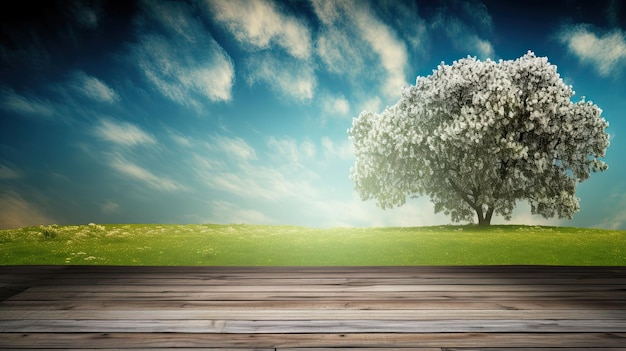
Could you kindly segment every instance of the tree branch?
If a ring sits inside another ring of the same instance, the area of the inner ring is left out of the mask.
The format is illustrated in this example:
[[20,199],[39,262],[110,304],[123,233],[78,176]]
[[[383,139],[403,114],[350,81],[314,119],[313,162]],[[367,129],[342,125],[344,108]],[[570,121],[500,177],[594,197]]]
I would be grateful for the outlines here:
[[[478,206],[475,201],[473,201],[470,199],[468,194],[450,178],[447,178],[448,181],[452,187],[461,197],[469,206],[476,211],[480,210],[479,209]],[[476,199],[478,197],[474,195],[473,195]]]

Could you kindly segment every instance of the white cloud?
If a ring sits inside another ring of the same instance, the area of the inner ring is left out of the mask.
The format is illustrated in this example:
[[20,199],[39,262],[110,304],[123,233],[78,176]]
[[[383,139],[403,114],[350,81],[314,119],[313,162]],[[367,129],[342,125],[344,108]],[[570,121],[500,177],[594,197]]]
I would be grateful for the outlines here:
[[626,33],[620,29],[616,29],[601,36],[596,35],[592,30],[590,26],[580,25],[568,27],[562,30],[559,35],[559,39],[566,45],[569,52],[577,56],[581,62],[593,65],[597,71],[602,76],[608,76],[612,74],[620,73],[626,65]]
[[400,32],[398,33],[411,48],[413,52],[419,53],[423,53],[427,50],[425,44],[428,40],[427,33],[427,25],[425,20],[418,15],[418,4],[414,1],[380,1],[376,3],[379,7],[376,12],[382,17],[385,18],[386,22],[392,25],[396,28],[401,28]]
[[280,139],[273,137],[269,137],[267,141],[270,156],[277,161],[292,164],[300,164],[314,158],[316,154],[316,147],[311,141],[307,140],[299,143],[294,138],[284,138]]
[[316,53],[322,60],[328,70],[334,74],[347,75],[356,80],[360,73],[365,69],[364,58],[366,54],[360,46],[356,44],[354,39],[349,36],[347,31],[334,26],[330,26],[322,30],[317,39],[316,44]]
[[436,16],[432,25],[435,30],[441,30],[451,41],[456,48],[462,50],[469,51],[469,54],[476,55],[480,58],[483,59],[489,58],[494,59],[495,52],[492,44],[487,40],[480,37],[472,28],[472,27],[461,19],[456,17],[450,16],[442,11]]
[[203,168],[200,164],[196,164],[196,172],[206,185],[216,191],[225,192],[238,197],[246,203],[253,203],[261,209],[265,202],[279,202],[293,204],[294,199],[309,196],[313,196],[316,192],[308,181],[299,177],[294,177],[291,173],[295,168],[276,166],[262,166],[254,164],[241,164],[225,170],[216,170]]
[[[324,25],[316,45],[317,53],[325,64],[329,71],[339,74],[347,74],[355,79],[360,75],[372,75],[372,70],[381,69],[384,74],[382,81],[382,92],[390,97],[396,97],[406,82],[405,76],[408,65],[408,52],[405,44],[391,27],[382,22],[367,4],[351,2],[330,2],[314,1],[313,5],[315,13]],[[368,67],[367,61],[372,55],[376,57],[380,67]]]
[[131,178],[142,182],[152,188],[164,191],[173,191],[186,190],[186,188],[180,184],[166,177],[157,176],[152,172],[129,161],[119,154],[113,154],[109,160],[109,165],[114,169],[120,173]]
[[255,49],[267,49],[273,44],[282,47],[291,55],[299,59],[308,59],[311,53],[311,37],[309,29],[304,22],[280,11],[274,3],[263,0],[250,1],[242,0],[217,1],[207,0],[208,5],[216,20],[222,23],[240,43],[251,46]]
[[3,109],[15,112],[20,114],[47,118],[51,118],[56,114],[56,110],[54,104],[47,100],[34,97],[30,97],[17,94],[16,92],[9,88],[10,89],[0,89],[0,105]]
[[136,125],[126,122],[117,122],[106,119],[101,119],[99,124],[95,129],[95,134],[101,138],[107,141],[124,146],[133,146],[143,144],[155,144],[156,142],[155,138],[150,134],[144,131]]
[[119,211],[120,205],[114,201],[108,200],[103,203],[102,203],[100,207],[102,212],[108,214],[115,213]]
[[56,221],[47,214],[42,211],[38,205],[25,199],[20,193],[12,189],[4,188],[0,193],[0,229],[18,228],[28,226],[52,224]]
[[149,81],[165,96],[173,101],[186,106],[200,108],[204,99],[215,102],[230,101],[235,77],[233,62],[223,49],[204,28],[201,22],[193,16],[184,3],[155,2],[149,4],[145,11],[149,18],[158,22],[166,29],[162,34],[140,31],[140,41],[133,49],[132,58]]
[[276,92],[284,96],[303,102],[309,101],[313,98],[317,81],[312,67],[305,63],[293,60],[282,60],[270,55],[259,55],[248,61],[249,73],[249,81],[250,85],[260,82],[267,84]]
[[120,99],[117,93],[103,82],[97,78],[87,75],[84,71],[79,71],[74,74],[73,80],[74,78],[73,84],[76,90],[80,92],[87,97],[100,102],[112,103]]
[[382,111],[382,102],[380,98],[376,96],[375,97],[369,98],[365,100],[362,104],[362,108],[360,111],[356,111],[359,113],[364,111],[368,111],[378,113]]
[[203,35],[200,30],[199,23],[193,17],[192,11],[187,5],[182,2],[167,2],[152,0],[147,0],[143,2],[143,9],[146,15],[158,22],[158,24],[164,28],[169,35],[183,39],[184,41],[193,43],[204,40]]
[[352,10],[353,18],[361,34],[381,60],[382,65],[385,69],[387,73],[387,78],[382,91],[389,96],[398,96],[402,87],[406,85],[405,73],[408,63],[408,55],[405,44],[398,39],[393,29],[382,22],[371,13],[366,7],[354,6]]
[[210,144],[209,148],[219,152],[228,156],[228,159],[233,159],[237,161],[248,161],[257,159],[256,151],[244,140],[240,138],[231,138],[217,135],[211,138]]
[[257,210],[248,208],[242,208],[238,205],[227,201],[216,200],[209,203],[211,215],[208,220],[202,222],[219,223],[234,223],[257,224],[273,224],[277,222],[263,213]]
[[322,137],[321,141],[325,156],[326,159],[330,159],[337,158],[341,160],[354,160],[354,150],[351,142],[347,138],[342,140],[341,142],[335,142],[327,136]]
[[234,65],[224,51],[212,40],[207,42],[202,55],[198,54],[201,49],[185,42],[167,40],[163,36],[147,35],[142,37],[142,41],[136,48],[136,54],[137,64],[149,81],[165,96],[173,101],[183,105],[198,107],[200,97],[213,101],[229,101],[231,97],[231,92],[234,81]]
[[305,140],[300,144],[299,149],[306,159],[309,159],[315,157],[316,153],[316,149],[315,144],[308,140]]
[[326,115],[344,117],[349,115],[350,111],[350,104],[346,98],[340,94],[337,95],[327,94],[322,98],[322,110]]
[[336,22],[341,20],[343,15],[342,10],[338,2],[329,1],[321,0],[311,0],[314,10],[319,19],[326,25],[329,26],[333,25]]
[[193,147],[192,146],[192,141],[190,137],[185,136],[178,132],[171,129],[169,129],[168,132],[169,136],[174,142],[180,146],[187,148]]
[[257,151],[242,139],[221,137],[211,141],[207,148],[208,154],[195,153],[193,159],[193,167],[196,174],[203,184],[214,190],[225,192],[250,201],[290,201],[301,196],[313,197],[316,191],[309,181],[315,178],[315,173],[302,166],[315,157],[315,146],[309,141],[298,142],[291,139],[279,139],[271,137],[266,140],[269,151],[269,158],[261,160],[257,158]]
[[622,230],[626,229],[626,193],[624,193],[624,189],[620,187],[619,189],[614,189],[612,194],[606,202],[613,204],[612,209],[613,210],[605,211],[604,216],[605,216],[597,225],[597,227],[618,230]]
[[20,171],[14,167],[12,167],[2,163],[0,163],[0,180],[6,180],[22,178],[20,177],[22,176]]

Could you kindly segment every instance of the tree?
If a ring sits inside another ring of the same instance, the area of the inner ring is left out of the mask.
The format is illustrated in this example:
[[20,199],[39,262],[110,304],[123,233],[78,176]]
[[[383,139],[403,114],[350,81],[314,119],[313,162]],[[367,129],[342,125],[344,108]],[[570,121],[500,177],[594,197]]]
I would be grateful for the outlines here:
[[601,115],[601,109],[590,101],[572,102],[573,91],[571,86],[565,85],[554,66],[544,57],[536,57],[531,51],[516,60],[482,61],[469,57],[456,61],[451,65],[440,64],[430,76],[417,78],[415,86],[404,87],[399,101],[379,114],[365,111],[355,118],[348,134],[355,148],[356,161],[350,172],[356,190],[363,200],[375,199],[379,207],[386,208],[403,205],[408,197],[429,196],[434,205],[435,213],[443,212],[455,222],[470,221],[477,215],[479,225],[489,225],[495,213],[509,220],[517,201],[526,200],[531,204],[531,212],[549,218],[554,216],[571,218],[580,208],[575,192],[577,183],[586,180],[591,172],[604,171],[609,167],[602,159],[609,144],[608,123]]

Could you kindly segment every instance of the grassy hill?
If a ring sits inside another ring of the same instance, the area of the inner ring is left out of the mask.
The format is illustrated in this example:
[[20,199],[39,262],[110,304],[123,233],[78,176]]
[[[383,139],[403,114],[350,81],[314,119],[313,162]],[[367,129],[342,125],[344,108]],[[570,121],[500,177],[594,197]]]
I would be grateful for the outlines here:
[[78,226],[44,226],[5,230],[0,230],[0,265],[32,264],[75,265],[217,265],[222,266],[245,265],[317,266],[398,265],[592,265],[626,266],[626,231],[561,227],[517,226],[511,225],[482,228],[474,226],[449,226],[398,228],[345,228],[317,229],[289,226],[253,225],[157,225],[102,225],[91,224]]

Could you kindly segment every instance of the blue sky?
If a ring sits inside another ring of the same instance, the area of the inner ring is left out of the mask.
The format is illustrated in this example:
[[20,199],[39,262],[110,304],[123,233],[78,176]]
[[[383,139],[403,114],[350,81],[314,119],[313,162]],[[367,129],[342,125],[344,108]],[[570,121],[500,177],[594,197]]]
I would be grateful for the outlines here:
[[577,188],[582,210],[571,221],[531,216],[526,203],[520,203],[510,223],[566,225],[626,229],[626,168],[624,161],[626,122],[626,4],[622,1],[309,1],[236,0],[228,1],[34,1],[2,2],[0,48],[0,229],[41,224],[128,223],[235,223],[290,224],[317,227],[352,226],[413,226],[451,223],[447,217],[434,214],[428,197],[410,200],[405,206],[390,210],[377,209],[373,201],[361,202],[348,175],[354,159],[346,131],[362,110],[381,111],[398,100],[402,86],[414,84],[417,75],[429,75],[441,61],[449,62],[469,55],[484,59],[514,59],[531,50],[555,64],[566,83],[574,86],[576,100],[583,96],[599,105],[610,124],[611,143],[606,158],[610,170],[595,174]]

